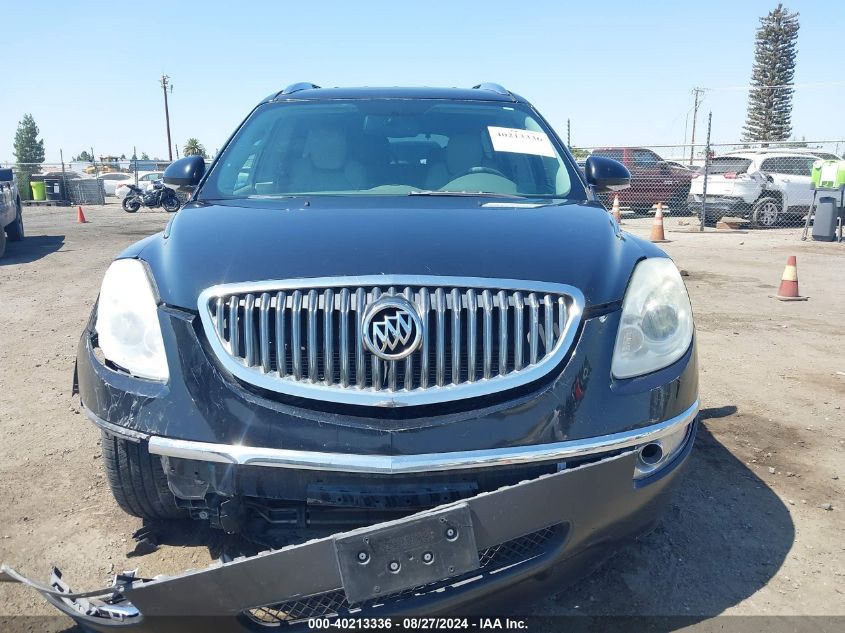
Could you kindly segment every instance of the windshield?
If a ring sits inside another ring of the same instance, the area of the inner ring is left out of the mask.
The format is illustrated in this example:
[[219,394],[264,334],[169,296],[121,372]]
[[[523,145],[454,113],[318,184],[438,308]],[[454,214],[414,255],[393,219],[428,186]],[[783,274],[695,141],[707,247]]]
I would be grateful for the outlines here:
[[728,173],[746,173],[752,161],[745,158],[724,156],[726,157],[715,157],[709,162],[708,173],[712,175],[716,175]]
[[438,99],[373,99],[361,100],[275,103],[260,106],[242,127],[217,162],[198,197],[202,199],[241,198],[266,198],[304,195],[495,195],[534,198],[586,198],[582,184],[558,151],[547,130],[530,108],[517,103],[442,100]]

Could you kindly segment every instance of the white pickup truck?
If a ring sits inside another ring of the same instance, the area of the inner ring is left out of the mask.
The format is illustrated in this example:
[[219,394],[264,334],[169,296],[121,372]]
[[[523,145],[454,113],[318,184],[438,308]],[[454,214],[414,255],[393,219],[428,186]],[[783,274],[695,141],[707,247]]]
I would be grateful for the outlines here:
[[24,229],[22,217],[22,207],[19,193],[17,188],[12,170],[8,168],[0,169],[0,258],[5,252],[7,238],[11,241],[21,241],[24,236]]
[[[796,220],[804,217],[812,204],[811,171],[817,156],[801,152],[760,152],[750,151],[717,157],[711,160],[707,180],[707,196],[706,213],[708,221],[717,221],[725,216],[748,217],[756,228],[770,228],[787,219]],[[689,200],[690,210],[700,214],[705,179],[702,173],[691,180]]]

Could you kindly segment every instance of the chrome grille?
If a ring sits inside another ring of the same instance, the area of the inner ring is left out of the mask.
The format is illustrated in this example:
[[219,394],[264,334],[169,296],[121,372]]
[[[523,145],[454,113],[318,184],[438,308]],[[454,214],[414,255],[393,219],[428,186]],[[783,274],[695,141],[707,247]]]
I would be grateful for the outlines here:
[[[210,344],[223,365],[240,379],[260,387],[292,395],[330,401],[381,406],[441,402],[491,393],[536,380],[557,365],[571,345],[583,305],[582,295],[574,288],[555,284],[474,278],[376,276],[368,277],[314,279],[223,285],[208,289],[200,297],[199,310]],[[403,297],[414,305],[422,319],[422,341],[419,348],[403,360],[383,361],[363,346],[363,314],[368,305],[386,295]]]

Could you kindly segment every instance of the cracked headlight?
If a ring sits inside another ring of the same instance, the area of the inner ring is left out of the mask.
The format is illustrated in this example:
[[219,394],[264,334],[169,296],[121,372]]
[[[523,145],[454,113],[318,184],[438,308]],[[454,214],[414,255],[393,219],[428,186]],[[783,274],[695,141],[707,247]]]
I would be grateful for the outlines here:
[[98,335],[99,345],[106,359],[136,376],[156,380],[167,381],[169,374],[157,310],[156,298],[145,268],[139,260],[124,259],[113,262],[105,274],[99,298],[95,328]]
[[617,378],[628,378],[645,374],[661,369],[678,360],[690,346],[693,333],[693,321],[689,297],[679,272],[672,260],[667,258],[653,258],[642,261],[636,266],[624,298],[621,318],[612,361],[612,375]]

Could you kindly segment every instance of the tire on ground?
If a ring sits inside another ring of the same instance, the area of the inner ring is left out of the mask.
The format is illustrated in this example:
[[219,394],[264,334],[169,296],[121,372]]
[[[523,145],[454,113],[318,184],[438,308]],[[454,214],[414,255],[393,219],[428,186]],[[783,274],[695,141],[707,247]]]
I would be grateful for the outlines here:
[[17,204],[16,220],[13,223],[6,227],[6,231],[8,235],[8,240],[15,242],[23,240],[24,236],[24,229],[20,204]]
[[753,228],[771,228],[777,225],[780,215],[780,206],[781,202],[778,198],[771,196],[765,196],[760,198],[754,203],[751,213],[751,220]]
[[122,203],[121,203],[123,210],[129,213],[134,213],[138,211],[141,205],[139,200],[134,196],[129,195],[123,199]]
[[109,484],[116,501],[123,510],[129,514],[149,520],[161,520],[185,518],[186,512],[176,506],[175,499],[167,484],[167,480],[159,458],[150,454],[145,443],[130,441],[102,432],[103,461]]

